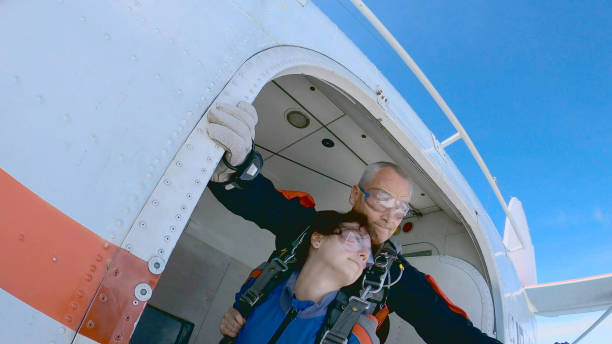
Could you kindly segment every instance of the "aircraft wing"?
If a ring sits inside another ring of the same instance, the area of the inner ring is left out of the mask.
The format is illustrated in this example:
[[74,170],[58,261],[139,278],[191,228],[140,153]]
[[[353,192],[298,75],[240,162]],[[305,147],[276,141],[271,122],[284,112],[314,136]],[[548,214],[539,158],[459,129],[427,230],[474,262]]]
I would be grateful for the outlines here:
[[548,316],[557,316],[561,315],[588,312],[606,309],[612,306],[612,273],[597,276],[567,281],[533,285],[525,287],[525,291],[530,303],[530,307],[533,312],[539,315]]

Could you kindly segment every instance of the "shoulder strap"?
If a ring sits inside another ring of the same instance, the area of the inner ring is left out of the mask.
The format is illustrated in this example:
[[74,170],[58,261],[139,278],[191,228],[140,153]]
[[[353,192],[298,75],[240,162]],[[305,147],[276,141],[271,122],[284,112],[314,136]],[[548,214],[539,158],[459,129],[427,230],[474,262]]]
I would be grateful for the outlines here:
[[255,277],[255,281],[240,297],[238,301],[238,310],[244,318],[248,317],[255,307],[264,301],[269,293],[277,287],[291,272],[288,266],[279,259],[274,257],[272,260],[264,264],[259,275]]
[[264,263],[259,274],[253,283],[240,297],[237,303],[238,310],[244,318],[247,318],[256,306],[263,302],[271,291],[273,290],[290,275],[296,262],[296,249],[302,242],[307,235],[309,227],[307,227],[292,244],[291,250],[285,249],[279,250],[274,252],[268,262]]
[[372,315],[361,315],[357,322],[354,326],[351,332],[358,340],[360,344],[379,344],[385,341],[379,340],[377,334],[377,329],[378,325],[376,317]]

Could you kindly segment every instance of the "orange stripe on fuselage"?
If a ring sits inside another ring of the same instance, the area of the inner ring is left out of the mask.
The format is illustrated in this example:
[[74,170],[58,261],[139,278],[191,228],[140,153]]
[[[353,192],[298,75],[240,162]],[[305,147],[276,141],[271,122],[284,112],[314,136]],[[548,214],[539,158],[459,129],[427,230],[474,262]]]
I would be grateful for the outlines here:
[[52,206],[0,169],[0,262],[2,269],[0,276],[0,287],[17,298],[74,330],[77,329],[104,274],[106,267],[117,247],[107,242]]
[[135,296],[135,287],[141,283],[147,283],[154,290],[160,276],[150,273],[147,262],[136,257],[124,249],[120,249],[114,258],[106,275],[78,332],[100,343],[128,343],[134,330],[134,326],[144,310],[146,302],[138,302]]
[[160,276],[150,273],[146,262],[105,240],[69,217],[45,201],[0,169],[0,265],[2,269],[0,276],[0,287],[17,298],[68,327],[101,343],[127,343],[144,308],[145,301],[134,305],[136,285],[143,282],[154,288]]

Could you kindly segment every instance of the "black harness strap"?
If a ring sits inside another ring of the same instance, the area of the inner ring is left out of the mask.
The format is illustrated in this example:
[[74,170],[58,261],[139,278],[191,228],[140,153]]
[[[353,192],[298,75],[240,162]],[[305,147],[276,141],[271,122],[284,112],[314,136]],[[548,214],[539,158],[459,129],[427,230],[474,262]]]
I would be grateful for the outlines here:
[[293,270],[293,266],[296,262],[296,249],[302,242],[308,233],[308,226],[292,244],[291,250],[283,249],[274,252],[268,262],[264,264],[261,274],[257,277],[252,285],[240,297],[238,304],[238,310],[244,318],[248,317],[255,307],[264,301],[270,292],[275,288],[291,274]]
[[[275,251],[267,262],[263,264],[262,271],[260,275],[256,277],[254,282],[240,297],[238,304],[238,310],[242,316],[246,319],[258,305],[262,303],[273,290],[293,272],[293,267],[296,262],[296,249],[302,242],[307,235],[310,227],[309,225],[292,244],[291,250],[285,249]],[[227,344],[234,343],[235,339],[225,335],[219,344]]]
[[241,295],[238,304],[238,310],[244,318],[248,317],[255,307],[255,306],[264,301],[267,296],[279,283],[285,279],[290,272],[288,264],[278,258],[274,258],[266,264],[265,264],[260,275],[255,280],[252,286],[247,289],[244,294]]
[[[328,312],[326,318],[317,338],[316,343],[327,344],[342,344],[347,343],[348,338],[353,328],[363,313],[372,314],[377,311],[385,305],[390,284],[385,284],[389,279],[390,269],[394,262],[396,262],[398,253],[395,245],[391,241],[386,241],[377,253],[374,259],[374,264],[365,271],[363,276],[360,291],[349,287],[341,289]],[[359,292],[359,297],[354,295]]]
[[325,344],[331,344],[346,343],[351,332],[354,326],[357,322],[362,314],[366,312],[372,305],[369,301],[365,301],[358,297],[351,296],[347,306],[345,306],[344,310],[339,316],[332,327],[323,333],[320,343]]

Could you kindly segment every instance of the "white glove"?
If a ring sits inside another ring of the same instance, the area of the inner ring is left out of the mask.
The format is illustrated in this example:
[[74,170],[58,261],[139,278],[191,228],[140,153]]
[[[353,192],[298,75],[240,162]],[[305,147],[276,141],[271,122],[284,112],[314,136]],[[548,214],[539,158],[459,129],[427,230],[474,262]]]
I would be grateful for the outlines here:
[[[252,148],[255,132],[255,126],[258,120],[256,109],[249,103],[242,101],[235,106],[223,103],[210,110],[207,117],[209,124],[207,129],[209,137],[223,147],[226,151],[225,156],[226,161],[233,166],[238,166],[243,163]],[[234,171],[230,169],[221,161],[212,176],[210,181],[217,182],[225,182],[229,180]]]

